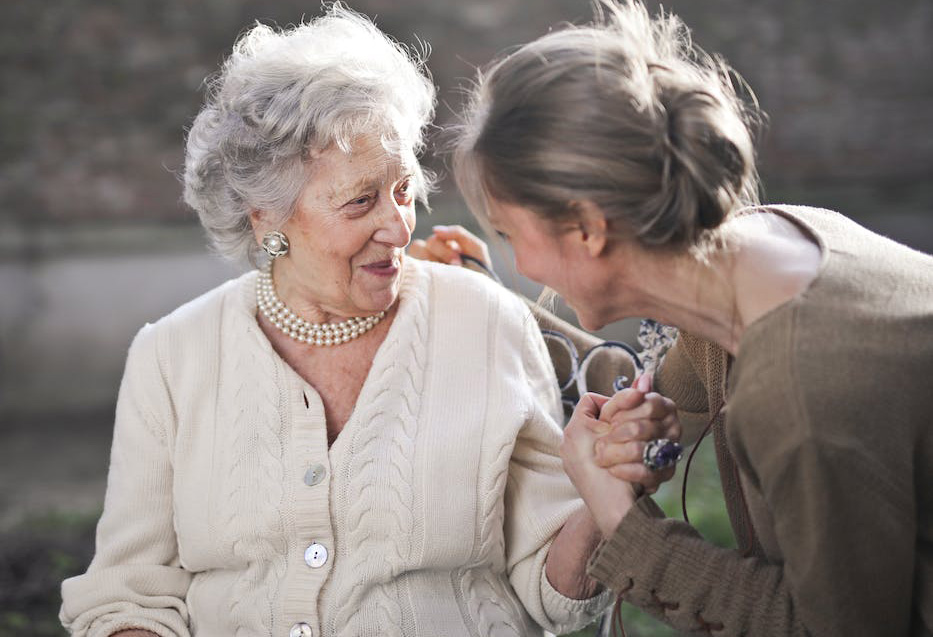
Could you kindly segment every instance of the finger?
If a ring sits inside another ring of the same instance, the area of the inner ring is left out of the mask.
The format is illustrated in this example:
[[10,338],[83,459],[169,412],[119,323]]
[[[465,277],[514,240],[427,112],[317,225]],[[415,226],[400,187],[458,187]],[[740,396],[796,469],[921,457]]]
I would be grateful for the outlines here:
[[672,466],[659,471],[648,471],[649,475],[646,479],[646,483],[641,483],[642,485],[648,493],[655,493],[661,484],[670,480],[676,474],[676,467]]
[[645,372],[638,376],[632,386],[636,389],[644,393],[648,393],[652,390],[653,382],[653,374],[650,372]]
[[613,423],[611,428],[604,438],[607,443],[620,443],[637,440],[646,441],[666,437],[670,427],[665,425],[663,421],[655,419],[639,419],[637,420],[631,420],[620,423]]
[[609,474],[618,479],[635,484],[653,484],[655,480],[653,476],[653,472],[640,463],[630,463],[614,465],[606,469]]
[[628,388],[616,393],[612,397],[606,404],[601,412],[601,419],[608,423],[612,421],[616,414],[620,412],[625,412],[633,410],[642,404],[645,398],[645,394],[634,388]]
[[462,252],[468,256],[475,258],[481,261],[486,265],[490,265],[488,248],[485,242],[469,231],[459,225],[455,225],[447,226],[443,225],[433,226],[434,234],[443,240],[452,240],[457,241],[460,245]]
[[455,242],[453,245],[447,240],[440,238],[436,233],[427,239],[427,247],[431,252],[439,261],[453,265],[462,265],[462,261],[460,254],[459,246]]
[[[610,406],[603,413],[603,419],[615,424],[630,420],[647,419],[656,419],[661,420],[672,413],[676,413],[676,404],[671,400],[656,393],[643,394],[641,403],[629,409],[616,409]],[[623,407],[627,404],[631,404],[633,400],[626,403],[620,403]],[[638,390],[624,390],[639,394]]]
[[482,240],[461,225],[436,225],[432,227],[434,232],[446,240],[449,239],[457,240],[464,244],[482,244]]
[[594,419],[598,419],[601,413],[610,398],[594,392],[587,392],[580,398],[574,411],[574,414],[580,413]]
[[595,452],[594,458],[597,465],[604,468],[608,468],[617,465],[630,464],[641,464],[646,443],[644,441],[608,442],[604,436],[596,441],[594,446]]
[[433,261],[435,260],[428,249],[425,241],[421,239],[414,239],[408,247],[408,255],[412,257],[424,260]]
[[574,412],[569,422],[563,431],[563,437],[559,449],[561,458],[566,462],[579,462],[584,461],[593,468],[593,457],[594,443],[598,437],[598,433],[594,432],[594,425],[600,422],[590,416],[591,410],[588,405]]
[[609,429],[609,425],[598,418],[601,410],[609,398],[595,393],[588,392],[581,397],[576,406],[570,420],[568,427],[578,422],[592,432],[600,434],[606,433]]
[[682,435],[682,428],[677,415],[676,412],[669,415],[662,420],[661,424],[663,432],[659,437],[664,437],[672,440],[679,441]]

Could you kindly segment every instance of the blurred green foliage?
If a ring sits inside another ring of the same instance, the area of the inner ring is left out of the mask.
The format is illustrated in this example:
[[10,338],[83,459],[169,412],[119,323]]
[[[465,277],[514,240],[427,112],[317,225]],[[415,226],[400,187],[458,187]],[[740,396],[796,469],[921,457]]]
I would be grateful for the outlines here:
[[58,620],[58,612],[61,604],[60,585],[63,580],[86,570],[94,551],[94,533],[99,513],[83,514],[55,513],[40,517],[27,519],[0,535],[0,625],[0,637],[24,636],[41,637],[60,636],[66,634]]

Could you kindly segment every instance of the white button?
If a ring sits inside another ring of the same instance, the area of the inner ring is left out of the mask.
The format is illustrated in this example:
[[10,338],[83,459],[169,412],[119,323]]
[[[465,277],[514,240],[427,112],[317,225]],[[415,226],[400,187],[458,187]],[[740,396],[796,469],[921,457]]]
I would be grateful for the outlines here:
[[326,468],[321,464],[312,464],[307,470],[304,476],[304,483],[308,486],[315,486],[321,482],[326,474]]
[[312,568],[319,568],[328,562],[328,552],[325,546],[318,543],[313,543],[305,550],[304,557],[307,564]]
[[312,637],[312,630],[309,624],[302,622],[294,624],[290,630],[289,637]]

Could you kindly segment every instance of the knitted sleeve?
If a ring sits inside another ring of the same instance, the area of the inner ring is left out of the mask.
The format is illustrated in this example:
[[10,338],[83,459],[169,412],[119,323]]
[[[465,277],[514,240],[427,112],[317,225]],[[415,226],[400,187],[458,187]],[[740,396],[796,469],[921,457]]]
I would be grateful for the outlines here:
[[[782,567],[755,557],[746,557],[735,550],[719,548],[709,543],[690,525],[678,520],[665,518],[663,511],[648,497],[642,497],[625,516],[613,536],[601,544],[588,565],[589,574],[622,595],[623,599],[647,611],[682,632],[730,635],[807,635],[789,592]],[[701,378],[711,377],[709,367],[716,358],[703,349],[703,342],[682,332],[676,344],[665,356],[655,384],[656,390],[676,401],[686,437],[693,437],[689,422],[698,424],[707,418],[709,396]]]
[[545,574],[545,562],[552,541],[568,518],[584,505],[563,470],[558,450],[562,434],[558,424],[561,412],[558,393],[546,348],[534,322],[528,320],[524,336],[525,342],[523,357],[532,407],[518,435],[510,462],[505,498],[505,526],[506,556],[510,582],[531,617],[545,629],[559,634],[579,629],[593,621],[611,602],[609,590],[589,599],[575,600],[563,596],[550,585]]
[[735,550],[718,548],[708,542],[691,526],[681,521],[666,518],[658,506],[648,497],[642,497],[625,516],[613,536],[603,543],[591,558],[588,568],[589,574],[622,595],[624,599],[657,617],[680,631],[724,635],[772,635],[791,636],[807,634],[794,611],[780,566],[768,564],[757,558],[744,558]]
[[[676,402],[680,422],[683,430],[682,441],[685,445],[693,444],[700,436],[710,416],[709,390],[705,382],[709,375],[709,364],[702,364],[720,357],[710,355],[705,350],[707,346],[688,333],[681,331],[676,342],[666,353],[662,359],[654,380],[654,390]],[[719,370],[721,375],[725,370]],[[701,365],[705,369],[698,369]]]
[[185,599],[191,575],[179,565],[176,537],[173,525],[171,445],[171,405],[157,354],[155,329],[147,325],[139,333],[131,346],[119,394],[104,510],[97,529],[96,554],[86,574],[63,581],[60,620],[74,636],[107,637],[118,631],[133,628],[144,629],[165,637],[187,637],[189,633]]
[[[911,591],[916,561],[916,515],[909,481],[912,443],[895,424],[897,418],[861,415],[868,407],[857,395],[875,396],[870,389],[856,387],[841,374],[820,383],[812,359],[803,366],[795,364],[791,337],[795,323],[787,321],[787,338],[770,337],[767,350],[761,344],[755,361],[747,362],[730,402],[729,443],[749,487],[761,494],[771,520],[780,558],[771,560],[713,546],[686,523],[666,518],[650,498],[640,499],[609,539],[593,555],[587,572],[622,594],[625,600],[645,609],[681,631],[732,635],[789,636],[906,635],[909,631]],[[828,358],[824,351],[814,357],[822,366]],[[873,431],[885,432],[872,440]]]

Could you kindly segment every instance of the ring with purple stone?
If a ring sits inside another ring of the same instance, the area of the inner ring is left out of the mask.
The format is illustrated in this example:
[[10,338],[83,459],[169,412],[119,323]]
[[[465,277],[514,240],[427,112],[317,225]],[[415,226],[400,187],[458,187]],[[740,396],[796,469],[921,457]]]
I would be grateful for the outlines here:
[[643,453],[643,463],[649,470],[658,471],[674,465],[682,458],[683,452],[682,446],[678,443],[666,438],[660,438],[648,442]]

